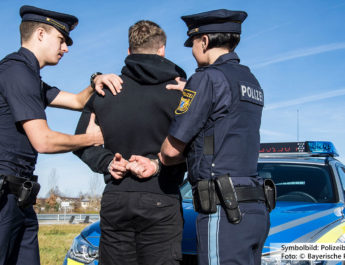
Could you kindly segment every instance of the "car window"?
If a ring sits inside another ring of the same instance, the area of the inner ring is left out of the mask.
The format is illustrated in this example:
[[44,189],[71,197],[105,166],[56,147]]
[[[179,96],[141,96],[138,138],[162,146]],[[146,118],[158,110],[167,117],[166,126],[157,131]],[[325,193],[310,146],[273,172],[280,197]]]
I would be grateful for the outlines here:
[[342,166],[337,165],[337,168],[338,174],[340,178],[342,185],[343,190],[345,191],[345,168]]
[[265,179],[269,178],[275,182],[277,189],[277,201],[291,201],[314,202],[322,203],[323,202],[334,202],[335,198],[333,190],[333,185],[331,175],[328,166],[307,165],[297,164],[271,163],[259,163],[258,168],[259,176]]
[[[335,202],[335,198],[333,190],[333,183],[328,166],[305,165],[297,164],[269,163],[259,163],[258,168],[259,176],[265,179],[271,179],[275,182],[277,189],[277,201],[293,201],[326,203]],[[192,192],[190,184],[187,181],[181,188],[181,194],[183,199],[192,199]],[[345,183],[345,171],[342,171],[344,179],[344,185]]]

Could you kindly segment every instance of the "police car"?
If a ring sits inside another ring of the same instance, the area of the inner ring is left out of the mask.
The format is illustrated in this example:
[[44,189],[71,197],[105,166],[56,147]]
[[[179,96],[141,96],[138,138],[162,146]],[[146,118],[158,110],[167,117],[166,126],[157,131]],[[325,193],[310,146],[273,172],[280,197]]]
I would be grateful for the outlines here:
[[[265,179],[271,179],[275,182],[277,190],[277,206],[270,214],[271,226],[270,231],[263,250],[262,265],[280,264],[285,265],[321,265],[342,264],[342,261],[296,261],[282,260],[278,249],[274,247],[276,243],[345,243],[345,219],[344,214],[345,166],[333,157],[339,156],[332,142],[309,142],[261,144],[260,157],[258,165],[259,176]],[[64,264],[70,265],[91,264],[98,264],[98,249],[100,233],[99,221],[85,228],[75,239],[65,258]],[[197,213],[193,211],[191,187],[186,180],[180,189],[183,199],[183,207],[185,223],[182,246],[184,265],[192,265],[197,264],[196,255],[196,241],[195,220]]]

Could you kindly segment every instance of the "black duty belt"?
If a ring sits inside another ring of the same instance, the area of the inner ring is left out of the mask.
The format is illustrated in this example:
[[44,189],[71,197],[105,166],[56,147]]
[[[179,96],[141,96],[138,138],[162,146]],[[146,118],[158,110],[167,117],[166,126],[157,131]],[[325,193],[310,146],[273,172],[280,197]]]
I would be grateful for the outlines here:
[[[239,202],[243,202],[266,201],[264,190],[263,186],[257,186],[255,187],[235,187],[236,195],[238,203]],[[219,204],[220,204],[220,202],[218,196],[216,196],[216,203]]]
[[193,192],[193,198],[194,208],[198,213],[211,214],[217,212],[217,204],[222,206],[226,213],[229,222],[234,223],[239,223],[241,220],[241,212],[238,203],[241,202],[256,202],[261,201],[265,202],[269,210],[274,209],[275,203],[275,188],[274,184],[270,179],[269,181],[265,180],[264,185],[259,185],[254,187],[248,186],[244,186],[234,187],[230,175],[223,175],[212,179],[206,179],[198,181]]
[[9,175],[3,175],[6,183],[5,187],[6,187],[8,192],[17,196],[18,197],[20,196],[21,188],[24,182],[25,183],[27,181],[31,181],[36,182],[37,180],[37,176],[33,176],[32,178],[26,178]]
[[0,176],[2,183],[2,194],[5,190],[6,193],[13,194],[17,197],[19,207],[24,208],[30,205],[34,205],[36,201],[36,197],[40,189],[40,185],[37,182],[37,176],[33,176],[30,178],[26,178],[8,175],[2,175]]

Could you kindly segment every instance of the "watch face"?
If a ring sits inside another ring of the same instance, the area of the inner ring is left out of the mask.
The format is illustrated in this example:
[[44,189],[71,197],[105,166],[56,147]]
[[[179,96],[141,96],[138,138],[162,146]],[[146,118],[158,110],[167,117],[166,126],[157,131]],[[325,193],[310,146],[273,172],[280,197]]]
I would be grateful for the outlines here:
[[91,81],[95,79],[94,78],[98,75],[102,75],[102,73],[100,72],[96,72],[92,74],[90,79]]
[[95,72],[97,73],[93,73],[90,78],[90,84],[93,89],[95,89],[95,87],[94,78],[98,75],[102,75],[102,73],[100,72]]

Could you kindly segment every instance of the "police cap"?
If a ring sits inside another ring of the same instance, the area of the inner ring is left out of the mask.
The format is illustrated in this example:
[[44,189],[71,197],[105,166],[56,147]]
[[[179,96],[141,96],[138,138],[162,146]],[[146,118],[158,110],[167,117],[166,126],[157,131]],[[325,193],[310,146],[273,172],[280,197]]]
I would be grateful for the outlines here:
[[25,5],[20,8],[20,15],[22,18],[22,22],[27,21],[31,21],[43,23],[47,24],[54,27],[61,33],[62,33],[66,40],[66,44],[69,46],[73,44],[73,42],[68,33],[73,30],[77,26],[78,22],[78,18],[74,16],[67,14],[52,11],[39,8],[32,6]]
[[181,17],[186,24],[188,28],[187,34],[189,37],[183,45],[187,47],[192,47],[192,37],[199,34],[218,33],[241,33],[241,23],[247,18],[247,13],[243,11],[232,11],[224,9],[218,9],[220,10],[215,10]]

